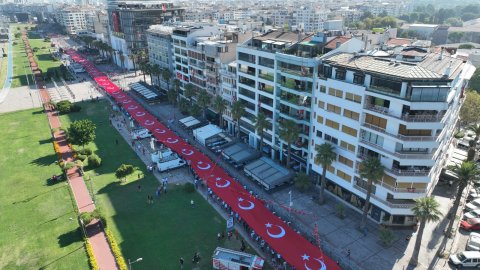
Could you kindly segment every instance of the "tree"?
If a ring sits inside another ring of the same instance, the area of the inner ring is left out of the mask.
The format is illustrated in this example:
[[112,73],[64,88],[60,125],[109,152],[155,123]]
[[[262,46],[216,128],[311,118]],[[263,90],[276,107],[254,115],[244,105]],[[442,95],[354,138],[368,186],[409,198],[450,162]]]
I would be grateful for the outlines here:
[[[315,150],[317,153],[315,157],[315,162],[321,164],[322,168],[321,184],[319,197],[319,201],[322,205],[323,204],[325,200],[324,192],[326,185],[326,175],[327,169],[336,158],[336,156],[335,149],[333,145],[329,143],[324,143],[320,145],[316,145]],[[318,181],[317,184],[318,186]]]
[[119,56],[121,64],[121,68],[124,70],[126,69],[125,66],[125,56],[122,51],[119,51]]
[[480,124],[475,124],[473,125],[468,127],[469,130],[473,132],[474,132],[475,135],[474,140],[475,145],[477,144],[478,140],[480,137]]
[[135,167],[133,165],[125,164],[121,164],[117,170],[116,169],[115,174],[116,178],[122,181],[122,182],[127,180],[125,179],[135,171]]
[[132,61],[135,77],[137,76],[137,72],[136,63],[138,59],[138,52],[132,51],[131,54],[128,55],[129,59]]
[[475,47],[474,45],[467,43],[459,45],[458,49],[474,49]]
[[190,105],[188,101],[184,99],[180,99],[179,104],[179,108],[182,113],[187,113],[189,111]]
[[161,74],[162,78],[167,84],[167,90],[171,89],[170,88],[170,82],[172,75],[172,74],[168,68],[165,68],[161,69]]
[[309,190],[312,184],[311,180],[310,180],[309,176],[302,172],[301,172],[297,174],[297,175],[294,179],[294,184],[296,188],[303,192]]
[[232,105],[232,111],[231,109],[233,121],[234,120],[235,120],[237,124],[237,137],[240,138],[240,121],[241,117],[245,114],[245,105],[240,101],[234,101]]
[[363,213],[362,219],[360,225],[360,229],[364,230],[366,226],[367,221],[367,217],[369,209],[371,193],[372,193],[373,184],[380,180],[384,174],[384,168],[379,159],[374,157],[371,157],[361,163],[360,168],[360,175],[362,179],[367,179],[367,191]]
[[202,90],[198,93],[197,98],[197,102],[198,106],[202,109],[203,118],[206,118],[206,110],[208,107],[210,103],[211,97],[206,90]]
[[218,112],[219,116],[219,127],[223,128],[223,120],[222,122],[223,116],[223,112],[225,111],[226,107],[226,105],[224,99],[219,95],[217,95],[214,100],[213,103],[213,108]]
[[460,113],[460,119],[463,126],[469,125],[480,121],[480,113],[478,112],[478,108],[480,108],[480,95],[477,91],[473,91],[471,90],[466,92],[466,95],[464,103],[461,108]]
[[463,25],[463,21],[459,18],[452,17],[448,18],[445,22],[445,24],[455,27],[462,27]]
[[87,144],[93,141],[96,137],[95,130],[96,130],[96,126],[91,120],[85,119],[83,120],[78,120],[73,122],[68,129],[68,137],[70,141],[74,144],[82,146],[83,149],[86,144]]
[[191,104],[193,103],[192,98],[194,95],[195,97],[195,92],[194,85],[190,83],[189,83],[185,85],[185,87],[184,96],[189,100]]
[[420,223],[414,247],[412,256],[410,260],[410,265],[417,265],[421,246],[422,239],[426,223],[431,222],[436,222],[440,220],[441,214],[439,210],[439,204],[434,197],[424,197],[422,198],[415,199],[415,206],[411,209],[416,218]]
[[470,80],[469,83],[469,87],[474,90],[478,92],[480,92],[480,68],[477,68]]
[[480,172],[477,168],[475,162],[469,161],[465,161],[460,164],[461,165],[457,164],[453,166],[449,166],[448,169],[456,176],[455,180],[455,184],[457,189],[457,191],[454,203],[451,209],[451,216],[446,232],[447,236],[451,236],[453,226],[464,189],[472,182],[479,179]]
[[260,140],[259,147],[260,152],[263,153],[263,148],[264,132],[270,125],[271,124],[268,120],[266,116],[263,112],[259,112],[257,116],[255,117],[254,121],[254,125],[255,129],[260,136]]
[[144,80],[145,83],[146,81],[146,76],[147,70],[148,66],[147,68],[147,63],[140,63],[139,66],[139,68],[142,72]]
[[451,42],[456,43],[462,42],[461,41],[462,37],[463,39],[464,33],[462,32],[452,32],[448,34],[448,38]]
[[[157,79],[158,84],[159,88],[160,86],[159,76],[161,75],[163,69],[157,64],[152,64],[154,65],[150,65],[151,70],[150,71],[152,77],[152,75],[155,76]],[[152,85],[153,84],[153,80],[151,80]]]
[[291,152],[291,144],[295,142],[298,138],[300,133],[300,129],[297,123],[296,123],[292,120],[287,119],[289,120],[283,120],[280,124],[280,132],[279,134],[281,139],[287,143],[287,168],[290,168]]
[[[150,77],[150,84],[153,84],[153,80],[152,76],[154,71],[154,65],[153,65],[149,63],[147,63],[146,66],[146,72]],[[157,71],[160,73],[160,70]]]
[[193,104],[190,108],[190,114],[195,117],[196,117],[200,116],[202,112],[202,108],[198,105],[197,104]]

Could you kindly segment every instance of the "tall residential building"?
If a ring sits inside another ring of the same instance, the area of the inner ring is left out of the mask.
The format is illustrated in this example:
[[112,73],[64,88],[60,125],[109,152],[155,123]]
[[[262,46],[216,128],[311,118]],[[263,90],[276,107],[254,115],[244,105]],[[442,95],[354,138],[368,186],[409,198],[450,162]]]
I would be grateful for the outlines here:
[[57,22],[62,26],[68,34],[74,35],[81,31],[87,31],[87,17],[89,14],[93,14],[93,11],[76,7],[67,7],[60,10],[55,14],[55,18]]
[[222,120],[222,126],[226,129],[228,133],[234,135],[235,128],[235,124],[232,115],[231,110],[233,102],[237,100],[237,72],[236,70],[237,66],[235,61],[226,64],[222,64],[220,68],[220,94],[225,102],[226,108],[223,113]]
[[[152,64],[156,64],[162,69],[167,68],[173,75],[174,68],[173,47],[173,43],[172,34],[175,27],[173,26],[159,25],[155,25],[150,27],[147,31],[147,38],[149,58],[149,62]],[[154,77],[153,83],[163,89],[167,90],[169,86],[169,82],[163,80],[162,76],[158,76],[161,77],[158,79]]]
[[261,111],[273,120],[264,142],[274,159],[285,160],[287,145],[279,136],[280,124],[287,119],[293,120],[300,128],[299,138],[292,146],[292,167],[316,175],[322,174],[321,164],[315,163],[315,146],[325,143],[334,145],[337,158],[327,169],[327,189],[353,208],[361,212],[366,196],[366,182],[359,176],[362,161],[370,157],[379,158],[385,169],[385,174],[374,187],[369,212],[371,218],[380,223],[402,226],[416,224],[411,209],[415,198],[423,197],[431,193],[451,151],[455,144],[453,136],[463,98],[463,92],[475,68],[463,60],[415,49],[408,48],[396,55],[375,51],[368,53],[361,52],[365,44],[360,40],[353,38],[337,46],[331,51],[323,55],[322,37],[279,31],[274,31],[252,38],[237,48],[238,98],[246,107],[246,115],[241,120],[241,132],[252,146],[258,144],[259,136],[253,128],[253,119]]
[[124,64],[124,68],[133,69],[133,62],[129,56],[134,52],[147,49],[147,41],[146,32],[151,25],[155,25],[170,21],[183,20],[184,9],[175,7],[171,2],[157,1],[108,1],[108,9],[110,39],[110,43],[113,49],[116,50],[116,61],[117,65],[122,65],[120,54],[123,54]]
[[296,26],[297,29],[303,30],[307,32],[313,32],[322,31],[324,28],[324,23],[327,19],[328,12],[322,10],[316,9],[311,6],[309,7],[302,7],[294,11],[292,15],[292,26]]

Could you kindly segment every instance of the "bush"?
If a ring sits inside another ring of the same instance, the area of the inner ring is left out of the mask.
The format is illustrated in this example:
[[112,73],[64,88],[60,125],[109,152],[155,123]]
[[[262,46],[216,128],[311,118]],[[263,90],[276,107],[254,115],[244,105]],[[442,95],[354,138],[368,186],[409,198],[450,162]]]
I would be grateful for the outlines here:
[[71,102],[67,100],[62,100],[64,101],[57,102],[55,106],[59,113],[62,114],[67,114],[71,112],[72,103]]
[[135,171],[135,167],[133,165],[125,164],[121,164],[117,170],[115,171],[115,175],[117,179],[125,181],[128,175],[130,175]]
[[191,183],[187,183],[185,184],[184,184],[183,188],[186,193],[193,193],[195,190],[195,188],[193,184]]
[[391,245],[394,241],[395,240],[395,236],[391,230],[387,228],[380,228],[379,233],[379,239],[381,242],[383,246],[387,247]]
[[310,190],[312,183],[309,177],[309,176],[304,173],[298,173],[294,180],[294,184],[296,188],[303,192]]
[[460,139],[464,137],[465,136],[464,132],[460,131],[456,133],[455,133],[454,137],[457,139]]
[[87,157],[86,155],[78,154],[77,157],[78,160],[83,161],[88,158]]
[[105,228],[105,232],[108,243],[109,242],[111,249],[113,253],[118,266],[120,270],[127,270],[127,265],[119,247],[111,231],[107,228]]
[[88,156],[92,155],[93,151],[89,148],[83,148],[85,149],[81,149],[77,151],[78,154]]
[[93,250],[90,243],[89,242],[87,238],[84,243],[85,245],[86,250],[88,259],[92,270],[98,270],[100,269],[94,256],[93,251]]
[[105,228],[107,226],[107,222],[105,217],[101,211],[98,208],[91,212],[86,212],[80,213],[79,217],[83,220],[84,224],[84,225],[88,225],[91,221],[95,219],[99,219],[102,223]]
[[88,157],[88,165],[93,168],[96,168],[100,166],[101,164],[101,158],[98,156],[94,154],[93,154]]
[[344,207],[343,203],[340,203],[335,206],[335,210],[336,214],[339,218],[344,219],[346,215],[345,214],[345,205]]

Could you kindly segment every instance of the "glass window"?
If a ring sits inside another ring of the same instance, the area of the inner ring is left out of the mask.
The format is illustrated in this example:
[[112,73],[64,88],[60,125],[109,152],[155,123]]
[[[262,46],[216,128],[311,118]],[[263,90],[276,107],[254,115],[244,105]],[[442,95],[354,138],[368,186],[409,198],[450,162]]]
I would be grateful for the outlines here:
[[342,69],[336,69],[335,79],[336,78],[338,80],[345,80],[346,76],[346,70]]
[[323,120],[324,120],[322,116],[317,116],[317,121],[318,123],[323,124]]
[[351,182],[352,177],[348,174],[347,174],[344,172],[338,169],[337,170],[337,176],[344,180],[348,182]]
[[339,130],[339,123],[336,122],[329,119],[326,119],[325,124],[325,125],[334,129]]
[[356,103],[361,103],[362,99],[363,98],[359,95],[354,94],[352,93],[346,92],[345,99],[349,100]]
[[343,164],[349,167],[353,167],[353,161],[341,155],[339,155],[338,161]]
[[342,125],[342,132],[343,132],[354,137],[357,137],[357,130],[353,128],[349,127],[345,125]]
[[351,111],[347,109],[344,109],[343,115],[348,118],[350,118],[354,120],[359,120],[359,113]]
[[343,97],[343,91],[333,88],[329,88],[329,95],[335,96],[341,98]]
[[327,141],[331,142],[336,145],[338,144],[338,139],[329,135],[330,134],[325,134],[324,139]]
[[375,116],[367,113],[365,116],[365,123],[367,123],[376,126],[380,128],[385,129],[387,124],[387,120],[380,117]]
[[342,140],[340,144],[340,147],[351,152],[355,153],[356,147],[353,145],[346,142]]
[[327,104],[327,111],[333,112],[340,115],[341,113],[341,108],[332,104]]
[[353,83],[358,85],[362,85],[364,84],[365,76],[363,74],[355,73],[353,79]]

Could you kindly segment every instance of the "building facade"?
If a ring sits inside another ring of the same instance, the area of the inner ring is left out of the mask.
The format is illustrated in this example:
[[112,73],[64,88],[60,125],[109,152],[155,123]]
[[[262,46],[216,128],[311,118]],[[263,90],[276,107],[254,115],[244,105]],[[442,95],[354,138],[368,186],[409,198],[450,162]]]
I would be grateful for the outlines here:
[[[172,35],[174,27],[173,26],[159,25],[155,25],[150,27],[147,31],[147,38],[149,58],[149,63],[158,65],[161,69],[167,69],[173,74],[174,69],[173,46],[173,42]],[[165,81],[160,75],[158,79],[153,77],[153,84],[160,86],[161,89],[166,90],[170,87],[170,82]]]

